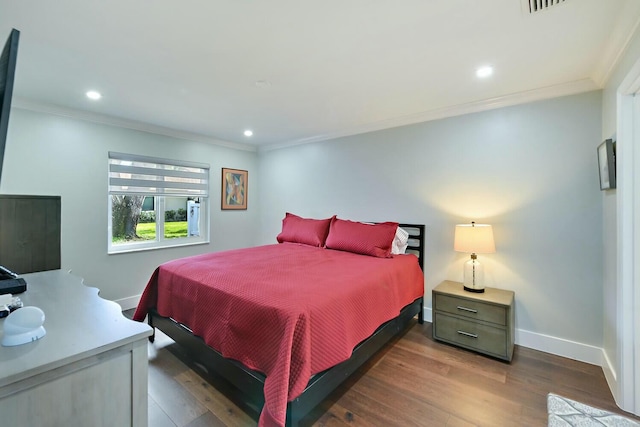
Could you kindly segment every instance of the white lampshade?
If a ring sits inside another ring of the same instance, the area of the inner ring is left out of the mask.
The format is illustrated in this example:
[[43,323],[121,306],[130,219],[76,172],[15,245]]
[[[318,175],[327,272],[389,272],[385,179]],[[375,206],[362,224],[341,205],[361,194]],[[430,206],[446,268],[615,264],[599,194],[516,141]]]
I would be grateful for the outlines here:
[[495,253],[495,246],[492,228],[492,226],[487,224],[476,224],[472,222],[471,224],[458,224],[455,229],[454,246],[454,251],[469,253]]

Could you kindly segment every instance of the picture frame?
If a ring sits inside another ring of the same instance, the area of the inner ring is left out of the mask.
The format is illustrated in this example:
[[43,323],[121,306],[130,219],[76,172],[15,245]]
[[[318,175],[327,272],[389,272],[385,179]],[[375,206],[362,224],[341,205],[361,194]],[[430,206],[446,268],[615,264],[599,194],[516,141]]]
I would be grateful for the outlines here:
[[229,168],[222,168],[222,172],[221,205],[221,210],[247,210],[248,192],[248,172],[249,171]]
[[599,170],[600,188],[602,190],[616,189],[616,186],[615,140],[607,139],[599,145],[597,149]]

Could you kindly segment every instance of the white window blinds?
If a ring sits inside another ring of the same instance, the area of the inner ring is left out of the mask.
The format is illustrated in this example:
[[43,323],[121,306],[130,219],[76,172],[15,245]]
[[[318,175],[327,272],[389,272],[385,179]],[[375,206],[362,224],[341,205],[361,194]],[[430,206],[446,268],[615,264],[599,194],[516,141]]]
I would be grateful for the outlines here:
[[207,164],[149,157],[113,152],[109,152],[109,194],[165,195],[195,197],[208,197],[209,189],[209,165]]

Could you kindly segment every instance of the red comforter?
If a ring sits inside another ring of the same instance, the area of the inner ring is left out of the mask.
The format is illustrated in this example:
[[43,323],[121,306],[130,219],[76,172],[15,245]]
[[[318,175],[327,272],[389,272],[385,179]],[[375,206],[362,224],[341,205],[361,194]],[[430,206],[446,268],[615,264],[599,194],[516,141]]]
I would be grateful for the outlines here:
[[225,357],[238,360],[248,367],[266,374],[264,390],[265,404],[260,417],[260,426],[285,425],[286,404],[302,393],[311,376],[348,359],[356,345],[369,336],[383,323],[397,316],[402,308],[424,294],[424,276],[414,255],[401,255],[390,258],[379,258],[290,243],[279,244],[207,254],[175,260],[162,265],[153,273],[133,318],[142,322],[149,308],[155,307],[160,315],[169,317],[188,326],[193,332]]

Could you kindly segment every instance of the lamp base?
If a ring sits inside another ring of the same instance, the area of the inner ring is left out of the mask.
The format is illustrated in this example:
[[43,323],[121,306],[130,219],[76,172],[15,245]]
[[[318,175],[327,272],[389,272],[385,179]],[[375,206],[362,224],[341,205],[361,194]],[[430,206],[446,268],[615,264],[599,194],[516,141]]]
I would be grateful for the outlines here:
[[477,256],[474,252],[464,266],[464,278],[463,282],[464,290],[467,291],[477,293],[483,293],[485,288],[484,283],[484,266],[477,260]]

